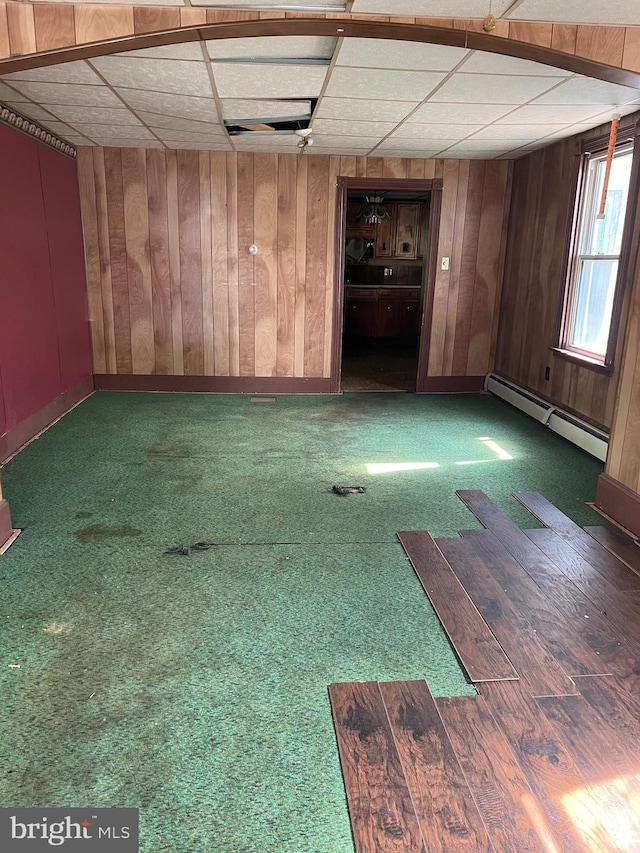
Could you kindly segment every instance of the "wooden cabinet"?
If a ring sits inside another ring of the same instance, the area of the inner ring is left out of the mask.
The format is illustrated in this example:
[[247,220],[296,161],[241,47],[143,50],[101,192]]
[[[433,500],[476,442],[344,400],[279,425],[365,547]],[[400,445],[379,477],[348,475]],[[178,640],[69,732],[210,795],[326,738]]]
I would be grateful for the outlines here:
[[384,207],[390,215],[390,219],[387,219],[377,224],[375,234],[374,253],[374,257],[379,258],[392,258],[395,242],[396,212],[396,204],[385,204]]
[[364,200],[357,199],[347,202],[346,223],[346,239],[365,238],[374,240],[376,232],[376,227],[374,224],[367,222],[363,219],[357,219],[357,215],[365,204]]
[[418,203],[396,203],[394,257],[401,258],[419,258],[422,254],[422,205]]
[[369,289],[347,288],[345,303],[345,335],[356,337],[413,337],[419,334],[421,314],[420,290],[404,288],[373,288]]

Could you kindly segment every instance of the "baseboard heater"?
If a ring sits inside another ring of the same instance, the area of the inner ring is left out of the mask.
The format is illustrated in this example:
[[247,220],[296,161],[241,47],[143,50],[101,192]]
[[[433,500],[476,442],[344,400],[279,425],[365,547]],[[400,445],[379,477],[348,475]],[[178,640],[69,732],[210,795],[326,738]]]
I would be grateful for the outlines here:
[[606,460],[609,437],[607,433],[601,430],[511,382],[493,374],[488,374],[485,384],[485,389],[519,409],[603,462]]

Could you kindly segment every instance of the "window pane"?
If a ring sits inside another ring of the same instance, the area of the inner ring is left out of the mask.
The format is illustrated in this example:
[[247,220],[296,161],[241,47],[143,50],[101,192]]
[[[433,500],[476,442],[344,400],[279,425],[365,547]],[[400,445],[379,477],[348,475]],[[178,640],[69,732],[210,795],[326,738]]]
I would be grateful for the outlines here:
[[583,235],[585,239],[581,253],[588,255],[602,254],[615,255],[620,253],[632,161],[632,152],[626,152],[613,158],[606,200],[604,220],[597,219],[606,167],[606,160],[601,158],[591,161],[589,173],[590,204]]
[[579,266],[577,285],[575,289],[569,344],[570,346],[604,358],[606,354],[618,265],[618,260],[582,259]]

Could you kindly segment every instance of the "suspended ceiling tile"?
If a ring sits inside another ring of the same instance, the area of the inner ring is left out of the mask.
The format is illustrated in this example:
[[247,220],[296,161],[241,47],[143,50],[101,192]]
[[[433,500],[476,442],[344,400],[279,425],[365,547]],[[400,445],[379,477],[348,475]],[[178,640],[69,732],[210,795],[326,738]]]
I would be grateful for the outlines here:
[[265,98],[302,98],[319,96],[327,73],[327,66],[257,63],[219,63],[213,62],[212,66],[218,93],[221,98],[240,98],[247,93],[258,93]]
[[218,133],[195,131],[184,131],[161,128],[157,128],[150,126],[156,136],[165,142],[199,142],[197,143],[209,141],[216,143],[222,142],[227,143],[226,135],[222,132]]
[[[490,7],[488,0],[355,0],[352,10],[353,14],[374,14],[408,16],[441,17],[484,18],[488,12]],[[514,0],[494,0],[491,4],[491,10],[496,17],[502,15]]]
[[461,69],[465,73],[528,76],[549,76],[553,77],[572,76],[570,72],[537,62],[524,60],[513,57],[481,51],[475,51],[468,58]]
[[504,153],[525,143],[517,141],[497,141],[493,143],[484,141],[463,140],[458,142],[449,148],[443,149],[443,156],[448,156],[451,154],[458,154],[462,153],[473,154],[481,154],[485,153],[494,156]]
[[415,151],[423,150],[436,151],[458,142],[459,138],[453,137],[446,139],[431,140],[429,139],[415,139],[399,138],[394,135],[382,141],[377,150],[396,149]]
[[65,135],[65,140],[71,144],[77,147],[90,147],[95,145],[92,141],[81,135],[75,135]]
[[13,80],[18,81],[65,83],[96,85],[103,85],[103,82],[85,61],[75,61],[67,63],[11,73],[3,76],[3,79],[9,82]]
[[284,118],[301,115],[310,115],[310,101],[285,101],[271,100],[222,98],[221,103],[223,117],[226,121],[237,122],[261,118]]
[[378,144],[382,140],[380,136],[367,137],[351,136],[341,136],[325,137],[320,136],[314,137],[313,146],[321,148],[340,148],[346,151],[353,148],[372,147]]
[[469,53],[465,49],[441,45],[416,43],[394,40],[357,38],[345,38],[340,49],[336,62],[337,66],[433,71],[450,71]]
[[120,103],[118,108],[84,107],[57,105],[50,107],[50,111],[60,119],[70,124],[75,125],[85,122],[94,124],[117,125],[137,125],[140,121]]
[[385,70],[368,70],[364,73],[361,69],[342,67],[335,67],[326,90],[326,96],[372,99],[407,101],[419,102],[425,99],[434,88],[445,79],[446,74],[437,72]]
[[367,156],[371,150],[366,148],[350,149],[346,152],[340,149],[326,148],[318,148],[313,147],[305,149],[304,156]]
[[585,121],[601,112],[602,106],[598,104],[588,105],[543,105],[537,101],[533,104],[526,104],[508,114],[501,119],[502,124],[528,124],[532,123],[553,124]]
[[406,117],[416,106],[415,102],[360,99],[354,99],[323,97],[319,105],[317,113],[317,118],[330,118],[341,119],[347,116],[352,120],[376,121],[377,120],[400,121]]
[[390,132],[395,128],[397,123],[393,121],[386,122],[378,121],[367,121],[327,119],[315,119],[312,124],[314,134],[323,134],[353,136],[361,135],[364,136],[369,136],[377,134],[383,136]]
[[213,93],[204,60],[200,63],[181,60],[149,59],[139,58],[102,57],[91,60],[109,84],[114,86],[147,91],[154,91],[203,97],[211,97]]
[[473,140],[499,140],[503,139],[507,140],[511,139],[516,140],[520,139],[529,140],[537,139],[548,134],[562,130],[566,125],[562,124],[550,124],[546,125],[536,124],[519,125],[517,124],[503,124],[498,123],[487,126],[473,135]]
[[621,105],[640,99],[640,90],[614,84],[585,77],[575,77],[563,82],[560,86],[536,99],[536,104],[594,104]]
[[77,136],[79,132],[65,123],[59,121],[46,119],[38,121],[42,126],[55,133],[66,138],[69,134]]
[[577,0],[562,0],[562,4],[555,0],[523,0],[523,2],[508,15],[509,19],[582,23],[597,23],[615,25],[640,25],[640,6],[636,0]]
[[38,105],[27,102],[23,102],[5,101],[6,105],[17,112],[35,121],[56,120],[52,113]]
[[12,85],[21,93],[43,105],[52,104],[82,106],[118,106],[120,102],[114,93],[105,86],[94,86],[70,84],[48,83],[35,83],[19,81],[14,81]]
[[128,105],[136,110],[155,111],[160,110],[166,114],[187,118],[215,121],[217,118],[216,105],[213,98],[191,97],[181,95],[126,89],[119,89],[118,92]]
[[233,59],[331,59],[338,38],[317,36],[265,36],[248,38],[211,40],[206,42],[209,55],[212,60]]
[[403,147],[394,147],[380,146],[371,153],[371,156],[378,157],[403,158],[411,158],[430,159],[436,156],[439,152],[439,148],[424,146],[420,149],[415,149]]
[[165,148],[164,144],[156,140],[147,140],[141,141],[124,138],[109,136],[92,136],[91,138],[96,145],[103,147],[148,149],[151,148]]
[[291,135],[279,135],[271,134],[265,139],[262,133],[257,139],[253,133],[249,135],[232,137],[233,144],[236,149],[240,151],[279,151],[293,153],[300,151],[297,147],[300,140],[297,136]]
[[0,100],[4,102],[11,100],[15,102],[18,101],[27,101],[27,98],[16,90],[8,86],[0,81]]
[[202,49],[199,41],[194,42],[180,43],[137,50],[130,51],[114,55],[118,57],[135,57],[157,59],[174,59],[192,61],[203,61],[204,57]]
[[155,140],[156,138],[149,130],[142,125],[134,126],[119,126],[115,132],[113,128],[100,124],[82,124],[76,126],[76,130],[92,138],[99,136],[108,137],[116,136],[121,139],[142,140]]
[[510,76],[507,84],[502,78],[462,73],[456,73],[430,98],[434,102],[481,103],[490,103],[501,104],[505,103],[521,104],[546,92],[550,87],[563,82],[564,78]]
[[224,135],[224,129],[218,122],[215,115],[210,122],[181,118],[173,116],[144,111],[137,111],[137,114],[142,122],[151,127],[170,130],[200,133],[209,133],[219,135]]
[[514,109],[513,104],[449,103],[436,103],[431,101],[421,106],[407,119],[407,123],[428,123],[485,124],[500,118]]
[[465,137],[474,132],[482,127],[482,125],[462,124],[424,124],[410,123],[406,122],[399,127],[393,134],[393,138],[399,138],[408,139],[412,138],[419,139],[448,139]]

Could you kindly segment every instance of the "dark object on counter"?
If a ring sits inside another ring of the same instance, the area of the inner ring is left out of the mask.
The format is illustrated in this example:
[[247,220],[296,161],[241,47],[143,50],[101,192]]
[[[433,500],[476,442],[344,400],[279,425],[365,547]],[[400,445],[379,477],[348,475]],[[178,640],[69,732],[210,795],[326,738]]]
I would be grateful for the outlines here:
[[366,492],[366,488],[362,486],[344,486],[334,485],[331,491],[336,494],[340,495],[357,494],[361,494]]

